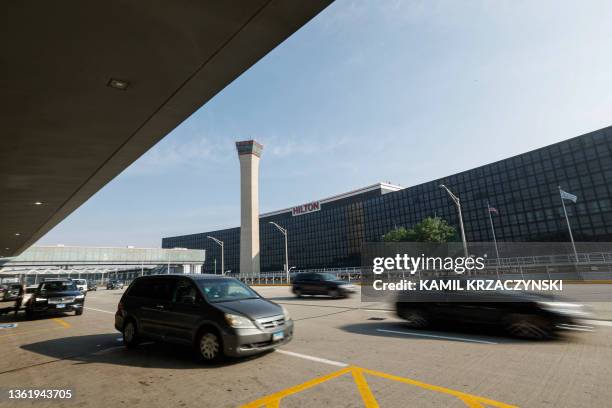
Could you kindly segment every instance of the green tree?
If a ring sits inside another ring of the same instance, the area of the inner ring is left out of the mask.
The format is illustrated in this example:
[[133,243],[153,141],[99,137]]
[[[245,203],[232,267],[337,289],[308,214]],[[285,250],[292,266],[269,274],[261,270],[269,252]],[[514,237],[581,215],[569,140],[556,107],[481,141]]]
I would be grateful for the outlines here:
[[443,243],[456,239],[456,229],[448,224],[445,220],[439,217],[427,217],[410,229],[402,227],[396,228],[383,235],[382,240],[385,242],[426,242]]
[[397,242],[414,241],[412,234],[415,232],[402,227],[397,227],[383,235],[382,240],[385,242]]

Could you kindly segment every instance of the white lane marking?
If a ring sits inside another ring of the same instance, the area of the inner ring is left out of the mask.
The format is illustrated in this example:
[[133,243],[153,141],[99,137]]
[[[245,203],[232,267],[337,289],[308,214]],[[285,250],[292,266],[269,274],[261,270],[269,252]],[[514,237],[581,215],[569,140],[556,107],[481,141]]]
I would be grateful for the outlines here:
[[382,329],[377,329],[378,332],[382,332],[400,334],[406,335],[433,338],[451,340],[455,340],[485,344],[497,344],[499,343],[489,341],[458,337],[450,336],[445,336],[428,334],[420,333],[399,331]]
[[361,309],[368,312],[391,313],[393,313],[395,312],[390,310],[374,309]]
[[114,316],[115,312],[108,311],[100,309],[93,308],[89,307],[84,307],[85,309],[101,312],[111,314],[113,314]]
[[349,366],[349,364],[326,359],[308,355],[302,354],[280,349],[276,349],[275,352],[291,356],[308,360],[326,364],[341,367],[345,367]]
[[608,326],[612,327],[612,321],[600,320],[594,320],[586,319],[581,321],[590,325],[604,326]]

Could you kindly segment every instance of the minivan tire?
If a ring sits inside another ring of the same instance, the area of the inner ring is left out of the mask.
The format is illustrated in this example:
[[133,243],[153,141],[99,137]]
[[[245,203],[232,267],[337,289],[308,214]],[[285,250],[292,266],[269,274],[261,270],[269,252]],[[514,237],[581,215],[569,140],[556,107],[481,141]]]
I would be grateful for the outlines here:
[[302,297],[303,294],[301,289],[299,288],[295,288],[294,291],[295,296],[299,298]]
[[221,339],[218,333],[212,329],[206,328],[201,330],[197,339],[196,350],[199,360],[203,362],[215,362],[220,360],[223,355]]
[[75,315],[81,315],[83,314],[83,310],[81,309],[75,311]]
[[122,335],[123,333],[123,344],[128,348],[132,348],[137,347],[140,341],[136,324],[131,318],[124,325]]
[[340,292],[336,289],[330,289],[328,292],[328,294],[330,297],[335,299],[340,297]]

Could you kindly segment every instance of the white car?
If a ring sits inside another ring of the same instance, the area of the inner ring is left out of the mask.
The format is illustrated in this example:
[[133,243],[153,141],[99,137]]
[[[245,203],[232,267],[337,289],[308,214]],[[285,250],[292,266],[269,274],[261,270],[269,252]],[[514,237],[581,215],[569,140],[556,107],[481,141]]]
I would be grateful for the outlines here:
[[87,281],[84,279],[72,279],[76,285],[79,291],[80,290],[83,294],[87,293],[88,289]]

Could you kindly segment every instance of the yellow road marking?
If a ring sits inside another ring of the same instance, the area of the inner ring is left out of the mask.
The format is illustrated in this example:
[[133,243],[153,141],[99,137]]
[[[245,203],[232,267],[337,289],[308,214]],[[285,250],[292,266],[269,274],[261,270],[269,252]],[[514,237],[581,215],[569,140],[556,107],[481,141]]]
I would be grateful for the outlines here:
[[282,398],[305,390],[332,379],[343,375],[351,371],[351,367],[347,367],[331,373],[305,382],[301,384],[288,388],[246,404],[241,407],[244,408],[248,408],[271,407],[277,406]]
[[66,328],[68,328],[73,327],[68,323],[63,320],[64,319],[58,318],[53,318],[52,320],[56,322]]
[[469,408],[482,408],[486,405],[498,408],[518,408],[515,406],[490,399],[422,382],[415,380],[355,366],[350,366],[328,374],[282,390],[246,404],[240,408],[279,408],[281,399],[300,392],[335,378],[351,373],[359,391],[365,407],[368,408],[378,408],[379,406],[365,378],[364,373],[414,386],[432,391],[451,395],[459,399]]
[[477,401],[477,400],[473,398],[463,397],[459,397],[465,404],[467,407],[472,408],[484,408],[484,406]]
[[439,386],[434,385],[407,378],[397,376],[389,374],[368,369],[362,369],[363,372],[380,377],[427,389],[433,391],[452,395],[460,399],[470,407],[477,407],[480,405],[468,405],[468,402],[472,404],[474,403],[484,404],[500,408],[516,408],[518,407],[497,401],[474,395],[469,394]]
[[352,370],[352,374],[356,384],[366,408],[380,408],[374,396],[371,391],[369,386],[365,378],[361,369],[356,367]]

